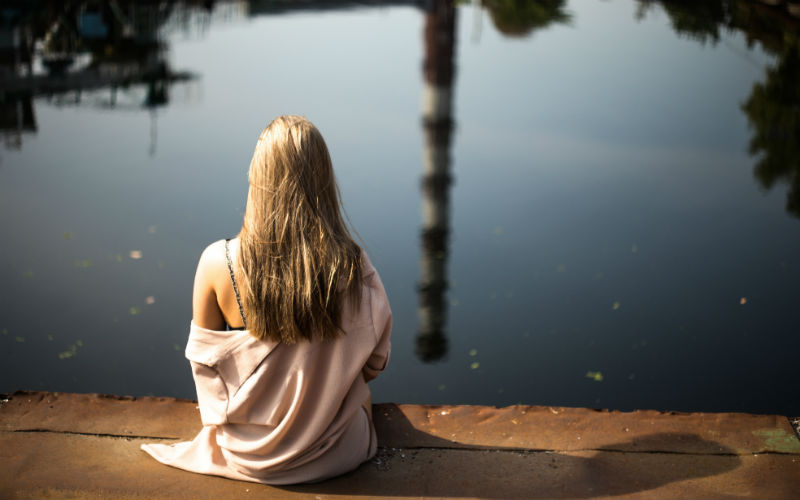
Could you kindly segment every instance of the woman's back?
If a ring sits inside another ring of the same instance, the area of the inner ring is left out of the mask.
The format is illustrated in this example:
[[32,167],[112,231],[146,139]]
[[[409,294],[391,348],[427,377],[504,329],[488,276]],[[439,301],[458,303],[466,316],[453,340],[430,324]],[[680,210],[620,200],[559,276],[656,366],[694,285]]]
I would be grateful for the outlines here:
[[[193,322],[197,325],[211,330],[244,329],[244,321],[239,307],[228,265],[228,257],[233,265],[238,251],[239,241],[238,237],[228,241],[220,240],[211,244],[203,251],[199,260],[194,282],[195,290],[193,294]],[[208,290],[214,293],[203,293]]]

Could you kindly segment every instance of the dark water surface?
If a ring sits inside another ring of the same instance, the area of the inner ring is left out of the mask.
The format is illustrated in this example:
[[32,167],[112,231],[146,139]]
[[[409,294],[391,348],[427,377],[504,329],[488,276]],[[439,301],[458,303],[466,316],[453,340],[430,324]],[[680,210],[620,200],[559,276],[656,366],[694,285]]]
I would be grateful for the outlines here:
[[[752,2],[708,1],[700,12],[691,2],[571,1],[524,2],[512,16],[491,2],[448,9],[446,5],[321,3],[322,11],[287,2],[216,3],[210,10],[182,2],[159,8],[124,3],[94,11],[74,1],[61,13],[42,15],[3,1],[2,126],[6,143],[0,151],[0,391],[20,389],[195,397],[184,349],[191,313],[191,288],[197,258],[207,243],[238,233],[245,200],[248,162],[260,131],[276,114],[303,114],[316,123],[328,141],[349,217],[382,275],[395,316],[391,365],[373,385],[375,401],[505,405],[517,403],[617,408],[800,413],[796,391],[800,314],[800,44],[796,20]],[[46,64],[56,73],[66,54],[78,53],[62,77],[47,76]],[[29,64],[25,57],[24,36],[38,40]],[[98,84],[79,83],[75,75],[102,75]]]

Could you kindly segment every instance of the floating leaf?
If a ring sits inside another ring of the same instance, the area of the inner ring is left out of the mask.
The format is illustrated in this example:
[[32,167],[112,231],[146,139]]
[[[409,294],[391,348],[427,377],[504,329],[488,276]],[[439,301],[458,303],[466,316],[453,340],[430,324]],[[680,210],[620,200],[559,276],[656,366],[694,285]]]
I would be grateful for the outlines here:
[[460,303],[458,299],[452,299],[450,303],[451,303],[451,306],[455,307],[459,305]]
[[470,368],[473,370],[475,370],[479,368],[480,364],[479,362],[474,362],[470,364]]
[[25,342],[25,338],[20,336],[16,336],[15,339],[16,341],[20,343],[24,343]]
[[88,259],[84,259],[80,260],[76,260],[74,263],[75,267],[79,268],[83,268],[85,269],[91,267],[92,267],[93,263],[92,260]]
[[586,373],[586,377],[591,379],[597,382],[602,382],[604,378],[602,373],[598,371],[589,371]]
[[181,348],[178,344],[174,343],[173,345],[173,349],[176,351],[180,351],[181,349]]
[[23,273],[23,276],[26,278],[32,278],[34,274],[33,271],[28,270]]
[[637,244],[633,244],[631,248],[631,252],[633,253],[637,253],[638,251],[638,246]]
[[142,251],[138,250],[131,250],[129,254],[129,257],[132,259],[137,260],[142,258]]
[[82,340],[78,339],[77,341],[76,339],[75,345],[79,347],[83,346]]
[[3,328],[2,331],[2,335],[8,335],[8,330],[7,328]]
[[72,237],[72,233],[68,232],[64,232],[63,235],[63,239],[66,240],[71,240],[73,236]]
[[67,359],[72,357],[76,355],[78,346],[83,345],[79,339],[75,344],[70,345],[67,350],[62,352],[58,354],[59,359]]
[[469,355],[475,357],[476,356],[478,352],[477,349],[473,349],[475,348],[471,349],[470,348]]
[[140,313],[140,309],[139,308],[134,306],[135,307],[130,307],[129,311],[130,315],[137,315]]
[[440,391],[444,391],[446,389],[446,385],[444,384],[439,384],[437,388]]
[[630,380],[634,380],[635,378],[635,373],[631,373],[630,375],[629,373],[628,379]]
[[54,340],[54,336],[52,334],[48,334],[47,336],[47,340],[49,341],[53,341]]
[[165,266],[164,262],[160,260],[158,261],[157,262],[157,267],[159,270],[164,268]]
[[121,254],[117,253],[114,257],[114,259],[117,261],[115,262],[121,263],[123,260],[123,258]]
[[745,305],[747,303],[747,299],[746,297],[742,297],[739,302],[741,306],[742,305]]
[[619,309],[621,305],[619,301],[615,301],[612,305],[612,310],[617,310]]
[[148,228],[148,233],[153,234],[155,234],[157,231],[157,226],[155,225],[150,225]]

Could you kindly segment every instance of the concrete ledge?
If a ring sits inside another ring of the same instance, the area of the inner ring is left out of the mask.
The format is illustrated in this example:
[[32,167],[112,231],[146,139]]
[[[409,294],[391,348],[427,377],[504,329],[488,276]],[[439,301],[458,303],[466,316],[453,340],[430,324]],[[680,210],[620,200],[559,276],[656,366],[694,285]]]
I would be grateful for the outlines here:
[[380,444],[378,456],[352,473],[322,483],[291,487],[273,487],[193,474],[163,466],[139,450],[140,443],[191,439],[201,427],[195,402],[170,398],[144,398],[18,391],[0,409],[0,498],[250,498],[350,498],[356,496],[395,498],[627,498],[796,498],[800,489],[800,443],[787,417],[733,413],[663,413],[651,411],[623,412],[529,406],[494,408],[476,406],[374,405],[374,417]]

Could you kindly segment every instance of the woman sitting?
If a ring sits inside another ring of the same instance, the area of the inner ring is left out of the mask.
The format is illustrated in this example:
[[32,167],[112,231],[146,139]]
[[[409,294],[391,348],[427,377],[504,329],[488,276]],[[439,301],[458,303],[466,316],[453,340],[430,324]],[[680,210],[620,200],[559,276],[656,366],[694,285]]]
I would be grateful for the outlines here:
[[250,165],[248,199],[240,236],[210,244],[200,256],[193,292],[193,315],[186,352],[193,371],[203,428],[191,443],[142,445],[142,449],[160,462],[189,471],[269,484],[283,484],[318,481],[350,471],[376,453],[376,438],[371,416],[371,397],[367,383],[386,367],[390,349],[391,311],[381,280],[363,250],[353,241],[341,214],[338,189],[328,150],[319,131],[306,118],[283,115],[270,123],[260,136]]

